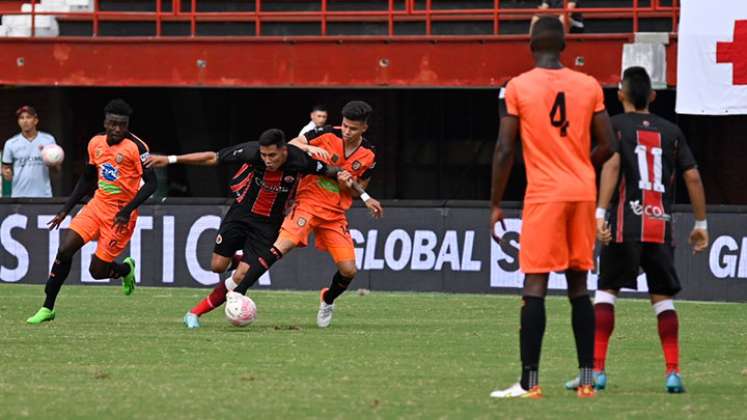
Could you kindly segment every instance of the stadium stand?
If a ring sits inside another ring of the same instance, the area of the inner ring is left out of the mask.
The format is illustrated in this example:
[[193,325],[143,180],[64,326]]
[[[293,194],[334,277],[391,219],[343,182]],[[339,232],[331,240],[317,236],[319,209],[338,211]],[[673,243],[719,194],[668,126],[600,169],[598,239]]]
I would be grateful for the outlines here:
[[[309,1],[287,0],[259,0],[255,1],[221,0],[215,1],[167,0],[43,0],[35,5],[13,1],[0,1],[0,13],[5,13],[0,34],[8,36],[30,36],[37,28],[39,36],[189,36],[310,36],[481,36],[527,34],[532,15],[536,12],[538,0],[329,0]],[[589,4],[582,3],[580,9],[585,17],[585,33],[676,32],[677,8],[672,6],[672,0],[599,0]],[[35,15],[36,28],[32,29],[30,13]],[[21,15],[7,14],[15,10],[25,14]]]

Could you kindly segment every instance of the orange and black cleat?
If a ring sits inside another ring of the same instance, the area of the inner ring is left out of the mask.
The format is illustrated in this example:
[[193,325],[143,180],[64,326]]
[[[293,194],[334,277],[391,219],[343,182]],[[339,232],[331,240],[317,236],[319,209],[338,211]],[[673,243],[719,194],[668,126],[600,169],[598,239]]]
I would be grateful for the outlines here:
[[580,398],[593,398],[596,396],[596,392],[593,386],[594,385],[582,385],[577,388],[577,397]]

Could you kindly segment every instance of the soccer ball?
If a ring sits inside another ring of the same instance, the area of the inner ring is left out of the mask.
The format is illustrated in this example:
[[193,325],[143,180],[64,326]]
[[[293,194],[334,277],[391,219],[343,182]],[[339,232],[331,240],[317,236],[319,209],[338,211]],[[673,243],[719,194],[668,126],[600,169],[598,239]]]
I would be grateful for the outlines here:
[[232,325],[242,327],[250,324],[256,319],[256,306],[252,299],[239,293],[229,291],[227,295],[227,300],[225,306],[225,312],[226,318]]
[[41,156],[44,163],[48,166],[55,166],[60,164],[64,159],[64,150],[58,145],[54,144],[50,144],[42,148],[41,152]]

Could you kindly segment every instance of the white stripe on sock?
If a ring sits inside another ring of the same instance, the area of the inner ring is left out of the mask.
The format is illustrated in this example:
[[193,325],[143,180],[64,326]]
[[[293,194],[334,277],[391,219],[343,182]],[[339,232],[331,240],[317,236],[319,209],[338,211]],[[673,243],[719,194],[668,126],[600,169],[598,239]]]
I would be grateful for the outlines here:
[[674,311],[675,309],[673,302],[673,300],[669,299],[668,299],[656,303],[652,305],[652,307],[654,311],[657,316],[663,312],[670,310]]

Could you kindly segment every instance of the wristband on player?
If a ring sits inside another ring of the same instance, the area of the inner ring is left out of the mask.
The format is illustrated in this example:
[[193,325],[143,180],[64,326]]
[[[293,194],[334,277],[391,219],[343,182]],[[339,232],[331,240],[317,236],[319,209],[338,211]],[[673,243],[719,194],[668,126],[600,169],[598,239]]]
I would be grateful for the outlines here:
[[364,192],[360,194],[360,199],[364,202],[368,201],[371,197],[365,192]]
[[606,209],[602,208],[597,208],[596,210],[595,217],[598,219],[604,219],[606,216]]
[[176,155],[169,155],[168,158],[168,163],[171,164],[177,163],[177,159],[178,160]]
[[694,229],[708,230],[707,223],[707,219],[706,221],[705,219],[700,221],[696,220],[694,224]]

